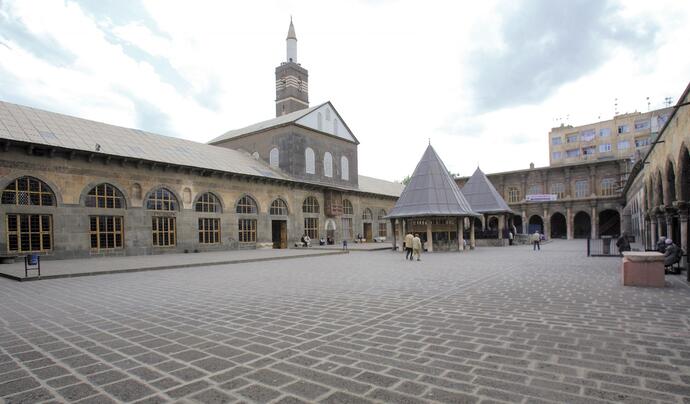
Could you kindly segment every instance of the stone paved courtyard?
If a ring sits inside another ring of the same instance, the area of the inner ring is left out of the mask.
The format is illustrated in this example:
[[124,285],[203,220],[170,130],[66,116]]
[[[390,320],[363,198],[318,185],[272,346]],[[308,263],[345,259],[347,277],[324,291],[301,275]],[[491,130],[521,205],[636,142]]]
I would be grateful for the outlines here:
[[558,241],[544,245],[542,252],[533,252],[530,247],[484,248],[465,254],[426,254],[421,262],[405,262],[402,255],[384,251],[201,268],[180,269],[20,283],[0,278],[0,395],[7,403],[28,402],[282,402],[362,403],[367,402],[528,402],[532,403],[663,402],[690,402],[690,289],[680,277],[667,277],[667,289],[622,288],[619,283],[617,258],[584,258],[582,242]]

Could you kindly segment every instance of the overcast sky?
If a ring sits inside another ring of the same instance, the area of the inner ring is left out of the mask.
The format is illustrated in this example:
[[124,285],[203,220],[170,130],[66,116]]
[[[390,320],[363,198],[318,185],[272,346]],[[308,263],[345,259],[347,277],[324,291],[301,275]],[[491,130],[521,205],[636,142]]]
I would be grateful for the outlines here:
[[447,2],[437,1],[270,1],[25,0],[0,0],[0,99],[75,116],[205,142],[229,130],[275,117],[275,66],[285,60],[285,39],[292,14],[298,39],[298,61],[309,70],[309,96],[312,105],[330,100],[359,140],[359,174],[399,181],[412,171],[430,139],[451,172],[470,176],[478,164],[487,173],[548,165],[548,130],[562,122],[577,125],[612,118],[616,97],[619,112],[647,111],[647,96],[653,109],[662,107],[666,96],[676,101],[690,79],[690,1],[642,1],[564,0]]

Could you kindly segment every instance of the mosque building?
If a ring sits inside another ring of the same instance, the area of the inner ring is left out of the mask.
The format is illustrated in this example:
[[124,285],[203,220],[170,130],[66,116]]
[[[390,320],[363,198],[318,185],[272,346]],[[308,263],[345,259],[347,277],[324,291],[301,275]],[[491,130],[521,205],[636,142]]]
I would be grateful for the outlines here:
[[323,238],[335,243],[353,239],[357,233],[367,241],[386,239],[391,231],[389,221],[384,218],[402,192],[401,184],[358,175],[358,141],[332,103],[327,101],[310,107],[308,96],[308,71],[297,62],[297,38],[291,21],[287,39],[287,58],[276,69],[276,118],[226,133],[205,144],[102,123],[0,101],[0,189],[2,193],[0,231],[0,252],[7,255],[35,252],[55,258],[224,250],[247,248],[286,248],[295,244],[306,234],[315,240]]

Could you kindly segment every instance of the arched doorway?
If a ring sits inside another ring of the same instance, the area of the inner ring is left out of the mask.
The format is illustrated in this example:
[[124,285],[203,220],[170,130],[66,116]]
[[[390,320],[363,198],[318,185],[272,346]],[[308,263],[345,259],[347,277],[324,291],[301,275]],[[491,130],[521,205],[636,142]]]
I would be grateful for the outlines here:
[[474,220],[475,232],[483,231],[483,226],[482,222],[480,218],[475,217],[473,220]]
[[518,234],[524,234],[523,228],[522,217],[520,216],[514,216],[513,219],[513,225],[515,226],[517,235]]
[[666,170],[668,171],[666,176],[667,182],[667,188],[668,190],[664,204],[667,206],[672,206],[673,202],[676,200],[675,177],[674,167],[672,162],[668,161]]
[[589,238],[591,235],[591,219],[590,215],[585,212],[581,211],[574,216],[573,225],[573,232],[574,238]]
[[488,229],[492,231],[497,231],[498,229],[498,225],[499,221],[497,217],[490,217],[488,223]]
[[566,220],[565,216],[561,213],[557,212],[552,215],[550,221],[551,232],[550,236],[552,239],[557,238],[567,238],[567,227]]
[[618,211],[610,209],[600,211],[599,216],[599,236],[609,236],[614,237],[620,235],[620,216]]
[[537,215],[534,215],[530,217],[528,227],[528,233],[532,235],[535,231],[539,231],[540,234],[543,234],[543,221],[541,217]]

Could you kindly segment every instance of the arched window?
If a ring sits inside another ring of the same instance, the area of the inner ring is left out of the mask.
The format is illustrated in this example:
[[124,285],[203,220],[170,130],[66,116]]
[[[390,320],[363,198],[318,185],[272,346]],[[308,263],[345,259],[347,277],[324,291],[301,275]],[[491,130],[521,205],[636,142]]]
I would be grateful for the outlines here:
[[85,204],[88,207],[122,209],[124,206],[124,199],[121,192],[117,188],[110,184],[106,183],[102,183],[92,188],[88,193],[86,197]]
[[354,212],[352,203],[347,199],[343,199],[343,214],[346,215],[352,215],[353,213]]
[[386,211],[384,209],[380,209],[378,213],[377,220],[380,221],[385,221],[384,217],[386,216]]
[[326,108],[325,111],[326,120],[329,121],[331,120],[331,112],[329,108]]
[[307,174],[315,174],[315,157],[314,150],[308,147],[305,151],[305,169]]
[[199,195],[195,202],[195,206],[194,207],[196,212],[220,213],[222,209],[220,201],[213,193],[207,192]]
[[387,221],[383,218],[386,216],[386,212],[384,209],[380,209],[377,216],[378,224],[378,233],[379,237],[387,237]]
[[245,195],[237,202],[236,213],[245,214],[256,214],[258,211],[257,205],[254,199],[247,195]]
[[7,185],[2,194],[2,204],[19,205],[44,206],[55,206],[55,197],[53,191],[42,181],[36,178],[28,176],[24,176],[16,179]]
[[279,198],[274,200],[271,204],[269,212],[270,215],[286,216],[288,213],[287,203],[283,200]]
[[333,122],[333,133],[336,135],[338,135],[339,129],[339,121],[336,117]]
[[349,180],[349,161],[347,157],[343,156],[341,158],[341,179],[347,181]]
[[146,209],[150,210],[165,211],[176,211],[178,204],[177,200],[175,196],[172,192],[165,188],[160,188],[150,194],[147,200]]
[[323,130],[323,116],[321,112],[318,112],[317,115],[317,129],[319,130]]
[[371,211],[369,208],[365,208],[362,214],[362,220],[372,220],[372,216],[373,216]]
[[269,157],[269,165],[275,168],[279,168],[279,149],[277,148],[273,148],[270,150]]
[[604,178],[601,182],[601,195],[604,196],[612,196],[616,194],[616,182],[614,178]]
[[330,152],[326,152],[324,155],[324,162],[323,160],[324,168],[324,175],[327,177],[332,177],[333,175],[333,161],[332,156]]
[[319,203],[317,199],[313,196],[309,196],[304,200],[303,205],[303,213],[319,213],[320,211]]

